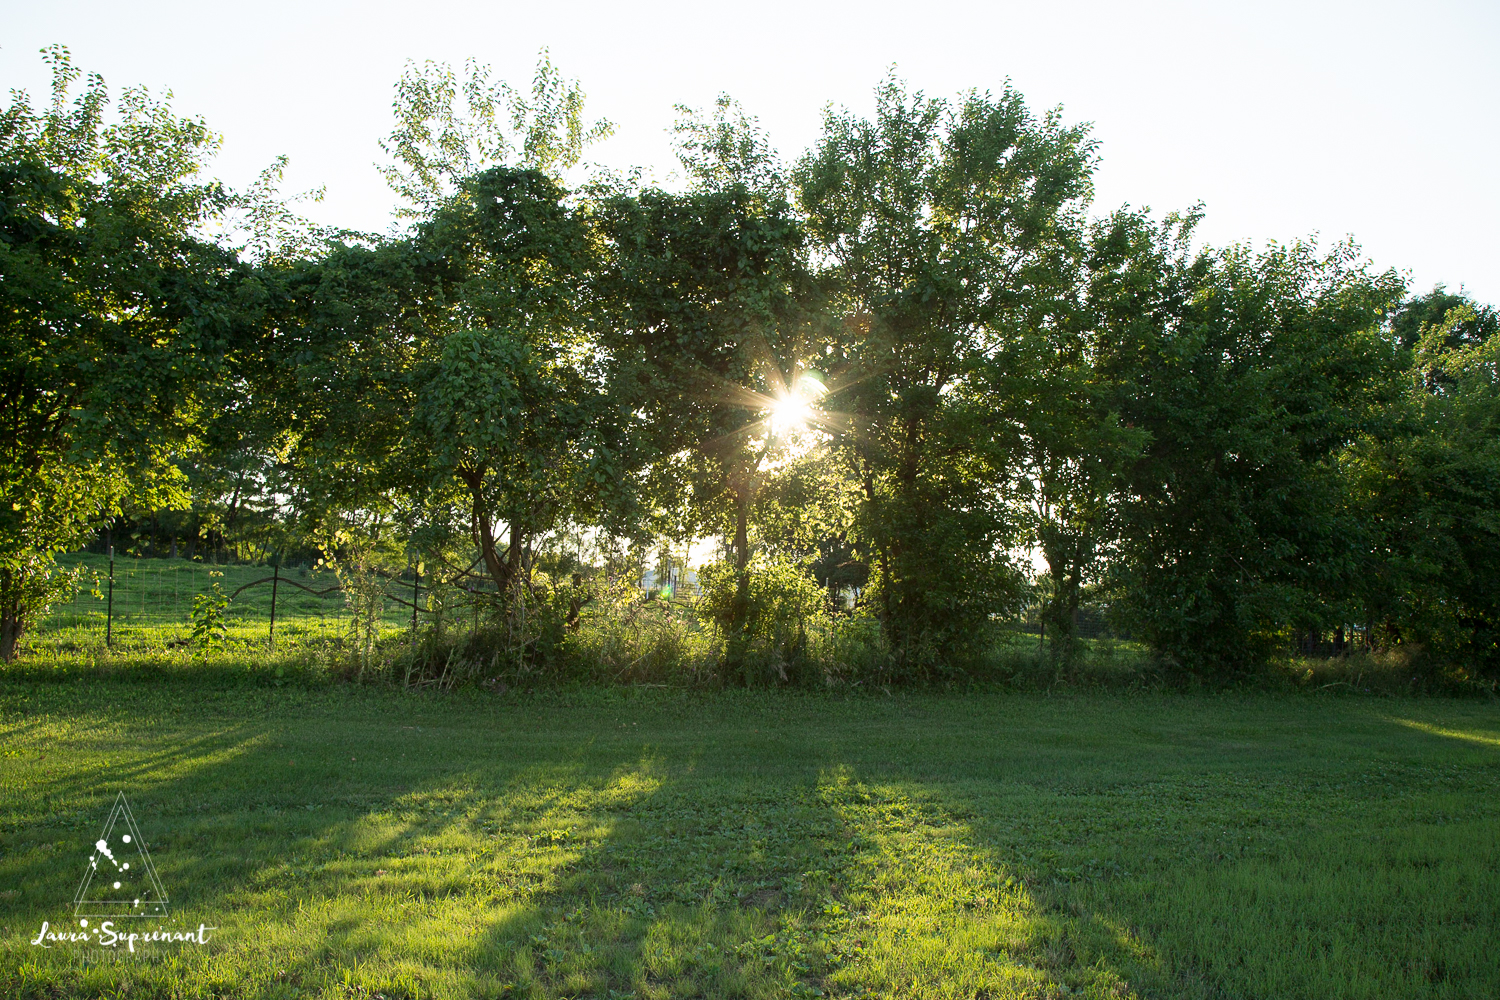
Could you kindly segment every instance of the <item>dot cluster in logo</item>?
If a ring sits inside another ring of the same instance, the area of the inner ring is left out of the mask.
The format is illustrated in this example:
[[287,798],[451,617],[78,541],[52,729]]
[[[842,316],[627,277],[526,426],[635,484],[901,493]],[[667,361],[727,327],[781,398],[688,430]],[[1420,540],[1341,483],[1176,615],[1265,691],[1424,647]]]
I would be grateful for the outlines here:
[[164,917],[167,912],[167,897],[158,878],[123,791],[118,796],[89,857],[83,880],[75,897],[75,916],[82,918],[92,916],[127,917]]

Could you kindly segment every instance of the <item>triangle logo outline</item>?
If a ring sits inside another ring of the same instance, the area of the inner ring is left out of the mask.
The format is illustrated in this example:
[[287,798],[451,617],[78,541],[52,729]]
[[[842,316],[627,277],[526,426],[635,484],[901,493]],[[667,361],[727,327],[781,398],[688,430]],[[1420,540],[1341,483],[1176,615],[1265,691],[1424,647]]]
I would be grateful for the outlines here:
[[[136,917],[166,917],[168,899],[159,879],[145,842],[140,833],[123,790],[121,789],[94,845],[85,873],[74,898],[74,916]],[[112,890],[123,888],[121,882],[101,881],[101,892],[93,895],[90,890],[99,874],[101,860],[106,861],[120,875],[128,874],[132,860],[139,864],[132,881],[136,881],[140,895],[133,898],[107,898]]]

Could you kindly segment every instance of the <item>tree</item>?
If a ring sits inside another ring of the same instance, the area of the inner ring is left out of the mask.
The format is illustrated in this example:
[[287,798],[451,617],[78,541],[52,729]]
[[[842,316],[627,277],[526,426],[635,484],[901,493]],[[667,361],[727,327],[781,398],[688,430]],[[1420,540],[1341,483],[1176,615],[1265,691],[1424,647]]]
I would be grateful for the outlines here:
[[1099,365],[1117,393],[1116,407],[1126,424],[1150,436],[1147,444],[1124,471],[1118,496],[1119,540],[1111,574],[1119,612],[1133,633],[1181,668],[1208,674],[1241,672],[1300,630],[1323,627],[1339,619],[1357,571],[1362,527],[1342,503],[1337,457],[1374,422],[1394,383],[1396,354],[1382,330],[1402,291],[1394,273],[1371,274],[1348,243],[1323,256],[1307,243],[1272,247],[1259,255],[1242,246],[1192,255],[1167,226],[1153,234],[1142,219],[1123,219],[1117,239],[1123,252],[1121,293]]
[[[1026,382],[1016,406],[1016,419],[1023,429],[1019,452],[1024,480],[1022,494],[1028,498],[1033,541],[1048,566],[1041,582],[1041,624],[1055,660],[1066,664],[1077,654],[1076,617],[1087,585],[1098,582],[1101,559],[1111,551],[1115,538],[1121,472],[1147,442],[1145,433],[1122,423],[1116,387],[1100,362],[1123,325],[1150,322],[1149,265],[1138,259],[1142,246],[1155,249],[1158,234],[1145,214],[1122,210],[1094,224],[1076,256],[1076,277],[1059,285],[1054,303],[1021,335],[1016,366]],[[1175,245],[1185,246],[1198,217],[1195,213],[1185,218],[1169,217],[1165,224]]]
[[[1355,590],[1368,635],[1378,644],[1423,646],[1451,664],[1494,676],[1500,669],[1500,525],[1494,513],[1500,509],[1500,338],[1494,334],[1493,313],[1459,297],[1442,296],[1439,291],[1403,304],[1391,327],[1398,344],[1412,349],[1405,390],[1386,410],[1386,420],[1366,433],[1342,456],[1352,505],[1368,539]],[[1429,308],[1437,297],[1444,313]]]
[[1448,292],[1440,283],[1428,294],[1413,297],[1402,303],[1392,318],[1392,333],[1402,348],[1413,352],[1435,328],[1442,330],[1445,336],[1444,344],[1450,348],[1476,345],[1487,341],[1500,331],[1500,313],[1492,307],[1477,303],[1465,294]]
[[603,287],[610,314],[601,332],[622,386],[642,420],[636,433],[651,457],[651,498],[658,512],[658,527],[679,538],[701,533],[721,534],[731,555],[732,599],[722,602],[730,673],[743,675],[752,552],[751,521],[767,467],[785,449],[793,429],[778,425],[773,414],[808,388],[809,363],[817,353],[816,296],[806,258],[806,237],[789,204],[784,176],[758,125],[727,97],[721,97],[711,118],[679,106],[678,154],[692,185],[687,192],[618,190],[600,201],[598,216],[609,254]]
[[[803,375],[810,342],[800,306],[807,293],[802,233],[784,200],[768,198],[739,183],[722,190],[701,190],[682,195],[652,190],[612,199],[600,208],[611,251],[609,300],[615,316],[605,328],[605,341],[642,419],[641,431],[660,471],[673,473],[660,487],[675,493],[688,481],[696,528],[723,533],[729,541],[740,598],[747,593],[750,556],[749,521],[764,462],[777,443],[768,420],[772,407]],[[725,625],[732,644],[743,631],[743,601],[734,601]],[[687,498],[662,496],[663,507]]]
[[288,304],[276,346],[284,388],[276,395],[289,436],[299,506],[311,522],[331,527],[364,511],[384,510],[391,525],[398,519],[468,535],[490,580],[502,595],[528,585],[535,547],[548,530],[569,519],[609,519],[630,490],[618,463],[624,446],[592,342],[581,281],[593,265],[587,226],[561,203],[565,193],[540,172],[496,167],[464,181],[457,193],[405,237],[371,248],[341,247],[320,260],[291,267],[280,280]]
[[608,135],[609,125],[583,125],[581,88],[564,80],[543,53],[529,97],[490,79],[488,67],[468,63],[462,85],[464,109],[455,107],[460,85],[445,65],[408,66],[395,91],[396,128],[385,148],[397,161],[383,170],[414,226],[402,237],[335,246],[322,259],[289,265],[278,275],[286,302],[275,354],[285,391],[278,393],[300,507],[312,522],[370,521],[374,510],[439,544],[456,530],[471,539],[488,576],[503,595],[528,586],[535,547],[548,530],[570,517],[612,517],[629,485],[617,466],[621,445],[593,347],[583,284],[595,254],[585,216],[567,206],[558,176],[577,163],[586,144]]
[[1020,436],[1013,403],[1023,382],[1013,364],[1023,332],[1042,321],[1071,277],[1095,156],[1085,127],[1063,127],[1056,111],[1036,120],[1013,89],[994,96],[971,91],[954,104],[908,93],[892,78],[878,88],[875,120],[829,111],[819,145],[800,162],[794,178],[816,247],[832,263],[826,274],[843,332],[829,362],[832,372],[827,408],[847,415],[848,423],[835,444],[863,485],[864,499],[856,520],[858,539],[875,557],[873,585],[890,645],[912,671],[950,660],[981,641],[987,621],[1016,595],[1020,576],[1007,559],[1023,531],[1010,494]]
[[[461,482],[470,511],[474,541],[498,590],[504,592],[528,580],[536,542],[561,521],[607,519],[629,499],[618,460],[623,450],[622,416],[609,394],[584,307],[583,279],[594,266],[586,227],[560,204],[563,192],[539,172],[495,168],[471,179],[422,232],[422,245],[453,269],[447,293],[451,304],[436,354],[414,370],[417,457],[425,459],[424,488],[437,489],[439,480]],[[510,543],[502,554],[494,534],[499,522],[509,527]]]
[[[561,184],[563,173],[579,164],[584,148],[611,135],[615,126],[604,120],[589,125],[583,118],[584,94],[577,80],[567,81],[542,48],[529,95],[491,77],[491,68],[472,59],[466,61],[461,83],[448,64],[428,61],[420,66],[409,62],[397,84],[393,107],[397,125],[380,148],[396,161],[379,167],[389,186],[405,201],[396,214],[415,219],[430,217],[457,193],[462,182],[493,166],[512,165],[533,168]],[[461,93],[463,108],[456,106]]]
[[126,502],[155,507],[183,501],[182,482],[171,461],[200,427],[203,386],[211,382],[242,327],[236,314],[245,276],[233,255],[196,235],[232,203],[229,191],[200,173],[219,141],[202,121],[179,118],[142,88],[126,89],[109,120],[110,97],[101,77],[90,76],[83,93],[69,102],[71,88],[80,76],[64,47],[43,50],[53,71],[52,102],[44,111],[34,110],[25,92],[17,92],[0,119],[0,296],[0,425],[0,657],[8,660],[55,590],[53,554],[73,547]]

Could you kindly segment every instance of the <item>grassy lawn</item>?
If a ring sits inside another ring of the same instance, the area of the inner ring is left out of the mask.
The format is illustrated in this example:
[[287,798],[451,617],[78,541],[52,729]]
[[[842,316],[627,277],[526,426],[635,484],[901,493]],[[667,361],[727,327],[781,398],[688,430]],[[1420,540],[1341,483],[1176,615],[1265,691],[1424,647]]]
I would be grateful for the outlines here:
[[[0,685],[0,996],[327,997],[1277,997],[1500,997],[1500,710],[1492,702],[1291,696],[1150,696],[900,695],[890,698],[620,690],[568,695],[415,695],[358,687],[259,689],[98,682]],[[208,945],[146,945],[133,957],[80,946],[33,947],[40,924],[75,925],[70,902],[117,790],[125,789],[171,902],[167,928],[217,927]]]

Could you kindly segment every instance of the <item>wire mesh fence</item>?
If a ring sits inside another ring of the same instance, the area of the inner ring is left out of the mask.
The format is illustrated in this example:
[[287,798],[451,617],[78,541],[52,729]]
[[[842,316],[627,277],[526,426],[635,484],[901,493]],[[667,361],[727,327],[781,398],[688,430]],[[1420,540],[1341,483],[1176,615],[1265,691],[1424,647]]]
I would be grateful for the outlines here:
[[[1105,607],[1086,605],[1077,609],[1073,617],[1074,633],[1078,638],[1088,640],[1107,639],[1129,641],[1130,635],[1110,624]],[[1037,636],[1039,640],[1043,637],[1044,630],[1041,617],[1041,606],[1033,604],[1029,606],[1018,616],[1005,624],[1007,630],[1014,633]]]
[[[306,565],[215,564],[183,559],[121,557],[84,553],[59,559],[62,570],[76,573],[77,586],[53,603],[31,639],[31,645],[83,649],[107,646],[142,649],[185,644],[192,631],[195,597],[229,597],[222,621],[227,639],[275,644],[333,640],[352,633],[358,612],[344,596],[349,580],[326,568]],[[495,598],[494,583],[486,577],[462,570],[441,585],[444,598],[434,606],[430,581],[409,568],[404,572],[371,571],[367,576],[380,610],[379,632],[408,631],[435,614],[445,617],[451,627],[478,627],[486,601]]]
[[[36,630],[35,641],[81,647],[109,645],[162,645],[185,640],[191,629],[195,597],[219,594],[232,597],[223,615],[227,633],[234,639],[271,638],[273,608],[276,637],[290,640],[305,636],[333,637],[348,629],[350,613],[333,572],[305,566],[279,567],[238,564],[222,565],[177,559],[110,558],[103,555],[83,554],[59,559],[62,569],[77,572],[78,585],[54,602]],[[384,624],[392,628],[409,621],[409,611],[392,602],[384,617]]]
[[[34,648],[82,651],[112,648],[141,651],[188,644],[192,634],[194,599],[216,593],[231,597],[222,618],[226,636],[232,642],[281,646],[342,640],[353,632],[354,614],[344,596],[337,573],[311,565],[217,564],[187,559],[120,557],[83,553],[60,559],[61,569],[75,572],[78,585],[54,602],[27,642]],[[380,632],[411,631],[434,611],[428,581],[409,570],[403,574],[382,574]],[[446,584],[445,599],[435,605],[450,627],[478,629],[486,598],[494,598],[493,583],[481,575],[464,573]],[[1290,655],[1317,658],[1337,657],[1370,646],[1369,628],[1351,623],[1339,628],[1303,631],[1288,636],[1284,646]],[[1075,635],[1082,640],[1131,642],[1132,636],[1109,621],[1107,607],[1085,604],[1074,616]],[[1038,606],[1032,604],[1002,626],[1013,642],[1046,640]],[[698,590],[694,576],[673,577],[670,591],[648,571],[637,578],[643,593],[661,592],[690,603]]]

